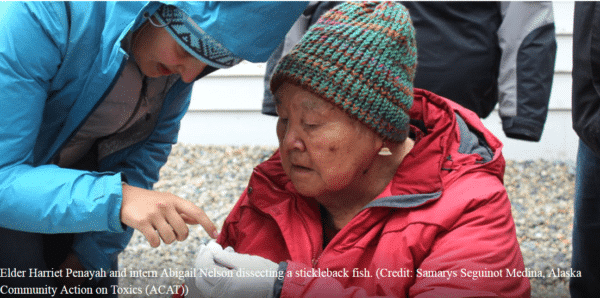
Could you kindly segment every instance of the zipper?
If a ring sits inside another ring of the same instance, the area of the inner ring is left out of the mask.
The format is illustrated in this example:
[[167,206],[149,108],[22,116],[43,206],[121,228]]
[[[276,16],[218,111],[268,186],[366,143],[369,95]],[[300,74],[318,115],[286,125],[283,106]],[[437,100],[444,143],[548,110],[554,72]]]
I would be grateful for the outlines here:
[[316,267],[323,256],[327,251],[333,249],[332,247],[338,239],[342,235],[349,229],[352,229],[352,226],[350,225],[355,219],[358,215],[367,210],[371,208],[372,207],[366,207],[368,208],[364,208],[349,221],[334,237],[330,240],[328,244],[321,252],[321,253],[315,256],[312,261],[313,267]]
[[[314,268],[317,264],[319,259],[322,255],[322,250],[320,254],[319,251],[320,250],[318,246],[315,248],[313,245],[312,250],[312,259],[311,261]],[[301,221],[304,226],[306,231],[307,231],[307,235],[310,243],[315,243],[315,242],[309,231],[308,225],[304,217],[300,217]]]
[[[342,237],[339,235],[343,233],[341,232],[344,231],[352,221],[352,219],[350,222],[339,231],[337,233],[322,250],[320,254],[315,254],[315,256],[312,260],[312,263],[313,267],[316,267],[323,256],[328,249],[330,249],[337,239],[337,238]],[[325,232],[323,227],[323,223],[321,223],[322,228],[323,232],[323,238]]]

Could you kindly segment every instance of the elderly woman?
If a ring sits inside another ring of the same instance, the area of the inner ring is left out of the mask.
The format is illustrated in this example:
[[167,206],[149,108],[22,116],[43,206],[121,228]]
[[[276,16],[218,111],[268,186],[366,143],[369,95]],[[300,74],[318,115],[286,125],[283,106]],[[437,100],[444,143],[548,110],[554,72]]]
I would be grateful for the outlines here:
[[475,114],[446,99],[424,90],[413,89],[416,61],[414,32],[407,10],[399,4],[389,2],[378,4],[357,2],[343,4],[324,15],[295,48],[280,61],[271,80],[271,88],[275,96],[279,118],[276,126],[280,148],[270,159],[257,166],[243,195],[227,219],[216,243],[201,247],[195,263],[196,276],[186,280],[188,296],[217,297],[361,297],[365,296],[422,297],[529,297],[530,288],[516,236],[510,202],[503,184],[504,161],[499,140],[486,130]]

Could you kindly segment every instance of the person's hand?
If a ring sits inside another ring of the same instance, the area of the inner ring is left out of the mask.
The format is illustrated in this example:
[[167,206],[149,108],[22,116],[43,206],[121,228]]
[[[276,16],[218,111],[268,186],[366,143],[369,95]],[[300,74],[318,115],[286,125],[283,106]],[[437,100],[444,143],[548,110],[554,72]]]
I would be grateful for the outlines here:
[[[214,254],[224,249],[218,244],[217,244],[215,240],[211,240],[207,245],[201,245],[194,262],[194,267],[197,271],[201,269],[205,272],[218,272],[223,273],[229,269],[218,265],[214,261]],[[216,284],[217,280],[212,276],[205,276],[199,277],[185,277],[185,284],[187,288],[185,298],[204,297],[208,297],[206,293],[207,289],[200,290],[196,285],[196,279],[208,279],[205,281],[212,285]],[[233,250],[230,246],[228,249]]]
[[190,292],[190,297],[196,296],[201,297],[210,297],[214,298],[221,297],[265,297],[272,298],[274,285],[278,275],[278,264],[264,258],[257,256],[236,253],[233,249],[229,247],[225,249],[212,249],[208,247],[200,252],[196,260],[197,270],[202,269],[214,273],[198,275],[195,279],[194,288],[188,285]]
[[[85,270],[85,268],[80,262],[77,256],[73,253],[68,253],[67,257],[59,267],[62,271],[64,273],[68,267],[74,271]],[[70,288],[83,284],[87,278],[85,277],[74,277],[70,276],[70,277],[63,276],[58,278],[59,283]]]
[[121,212],[121,221],[126,225],[140,231],[146,238],[152,247],[159,247],[161,238],[168,245],[176,240],[183,241],[188,237],[189,231],[187,224],[201,224],[212,238],[216,238],[218,234],[215,226],[201,209],[192,203],[186,200],[169,193],[165,193],[148,190],[124,184],[122,193],[123,193]]

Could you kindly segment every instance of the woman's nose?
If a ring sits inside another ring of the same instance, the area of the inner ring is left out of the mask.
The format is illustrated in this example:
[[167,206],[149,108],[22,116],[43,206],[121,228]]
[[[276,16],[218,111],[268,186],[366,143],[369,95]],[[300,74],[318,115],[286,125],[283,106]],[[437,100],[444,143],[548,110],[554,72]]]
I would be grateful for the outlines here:
[[291,129],[286,129],[283,140],[282,144],[286,147],[284,149],[291,151],[294,150],[304,151],[305,147],[304,143],[302,139],[298,133],[295,130]]

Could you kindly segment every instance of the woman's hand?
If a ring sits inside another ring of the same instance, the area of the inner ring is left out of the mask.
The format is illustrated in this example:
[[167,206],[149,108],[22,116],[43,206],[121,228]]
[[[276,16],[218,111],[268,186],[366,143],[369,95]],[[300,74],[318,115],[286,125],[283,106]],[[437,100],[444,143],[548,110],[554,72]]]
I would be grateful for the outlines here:
[[176,240],[183,241],[188,237],[189,231],[187,224],[201,224],[211,237],[216,238],[218,234],[215,226],[201,209],[192,203],[173,194],[154,191],[123,184],[123,195],[121,211],[121,221],[128,226],[138,230],[144,235],[152,247],[159,247],[161,238],[168,245]]
[[199,297],[224,298],[228,297],[271,298],[274,296],[274,286],[277,279],[283,280],[285,273],[284,271],[279,271],[279,265],[268,259],[259,256],[237,253],[230,247],[223,249],[220,245],[215,242],[210,242],[205,246],[201,246],[194,265],[195,268],[203,268],[216,274],[201,274],[194,278],[186,279],[186,284],[190,292],[195,294]]

